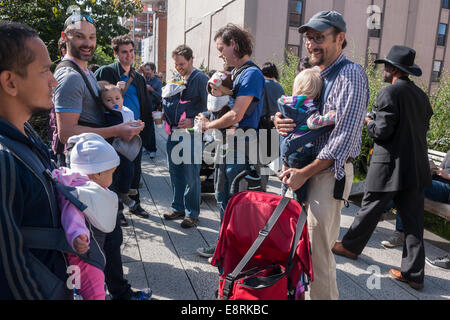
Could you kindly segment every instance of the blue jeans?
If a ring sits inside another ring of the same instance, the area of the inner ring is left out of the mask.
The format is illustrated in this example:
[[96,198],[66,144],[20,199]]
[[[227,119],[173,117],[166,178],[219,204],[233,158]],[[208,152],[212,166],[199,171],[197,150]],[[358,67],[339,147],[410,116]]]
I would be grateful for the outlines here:
[[[172,135],[169,135],[166,146],[168,161],[169,172],[173,194],[173,200],[171,206],[171,210],[179,212],[185,212],[186,217],[197,218],[200,213],[201,192],[200,171],[201,164],[194,164],[194,155],[202,152],[202,146],[194,145],[194,136],[189,134],[191,148],[190,163],[185,163],[175,164],[171,156],[172,151],[183,138],[182,136],[179,141],[172,141],[171,139]],[[178,154],[182,157],[185,151],[181,149]]]
[[[438,202],[448,203],[449,196],[450,192],[450,185],[447,183],[442,182],[437,180],[432,180],[432,186],[424,188],[424,195],[427,199]],[[396,230],[403,232],[403,225],[401,219],[399,215],[396,215]]]
[[149,152],[156,152],[157,150],[156,146],[155,127],[153,120],[151,120],[149,124],[149,128],[146,133],[148,134],[147,139],[143,140],[145,141],[145,145],[142,146]]
[[222,222],[225,210],[230,197],[231,187],[233,181],[237,175],[246,169],[248,161],[248,159],[244,159],[246,163],[242,164],[238,164],[238,155],[235,151],[233,158],[234,160],[232,164],[225,164],[225,181],[223,185],[223,191],[221,192],[215,188],[215,198],[219,206],[220,216],[221,223]]

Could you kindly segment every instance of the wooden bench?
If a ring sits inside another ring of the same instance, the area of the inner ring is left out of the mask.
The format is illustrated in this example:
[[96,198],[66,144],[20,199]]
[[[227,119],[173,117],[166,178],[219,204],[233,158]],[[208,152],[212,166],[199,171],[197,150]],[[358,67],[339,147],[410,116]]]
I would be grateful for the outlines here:
[[[425,198],[424,205],[424,209],[428,212],[432,213],[441,217],[450,222],[450,205],[445,203],[437,202]],[[429,149],[428,154],[429,159],[434,162],[435,165],[439,167],[443,161],[445,157],[446,153],[441,152]],[[365,181],[361,181],[353,184],[351,189],[350,196],[360,195],[364,193],[364,185]]]
[[[440,202],[436,202],[425,198],[424,205],[425,210],[429,212],[437,215],[449,221],[450,221],[450,205],[445,203]],[[441,152],[429,149],[428,152],[429,161],[433,161],[436,166],[440,167],[445,157],[446,153]]]

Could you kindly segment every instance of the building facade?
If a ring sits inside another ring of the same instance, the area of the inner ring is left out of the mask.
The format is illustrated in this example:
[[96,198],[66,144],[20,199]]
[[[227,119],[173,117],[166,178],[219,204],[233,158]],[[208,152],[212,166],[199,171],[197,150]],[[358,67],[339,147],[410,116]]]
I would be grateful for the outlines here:
[[447,50],[449,39],[449,0],[305,0],[301,1],[291,0],[168,0],[167,40],[167,75],[172,74],[174,69],[171,56],[173,49],[180,44],[190,45],[194,52],[194,63],[197,68],[201,66],[207,69],[219,69],[223,66],[215,47],[214,34],[219,28],[230,22],[243,26],[251,32],[255,41],[253,60],[260,65],[269,60],[278,63],[284,61],[286,49],[302,57],[307,56],[302,37],[297,30],[299,26],[306,22],[316,13],[323,10],[335,10],[343,14],[347,24],[347,36],[348,45],[344,52],[351,59],[363,65],[367,64],[368,60],[386,56],[393,45],[404,45],[414,48],[417,52],[416,63],[423,69],[423,75],[419,80],[431,88],[435,87],[443,72],[450,68],[450,50]]

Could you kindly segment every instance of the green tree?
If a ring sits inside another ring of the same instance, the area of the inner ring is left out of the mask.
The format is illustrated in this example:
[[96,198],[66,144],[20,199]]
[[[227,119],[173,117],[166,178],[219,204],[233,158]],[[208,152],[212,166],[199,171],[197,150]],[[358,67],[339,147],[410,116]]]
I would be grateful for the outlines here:
[[[127,34],[129,31],[119,24],[119,17],[129,17],[141,12],[143,7],[140,0],[87,0],[83,1],[69,0],[0,0],[0,19],[20,22],[29,26],[38,31],[41,38],[47,46],[52,61],[56,61],[60,58],[57,49],[59,40],[65,21],[73,12],[67,9],[71,6],[78,6],[81,13],[89,14],[96,21],[97,39],[97,47],[91,63],[102,65],[108,64],[114,61],[113,51],[110,45],[112,38],[118,35]],[[48,128],[47,123],[48,116],[44,114],[33,116],[30,122],[40,135],[44,141],[48,142],[47,133]]]
[[[39,32],[41,38],[47,45],[52,61],[58,60],[57,44],[66,19],[73,13],[67,9],[71,6],[78,6],[81,13],[87,13],[96,21],[97,37],[97,45],[103,48],[99,51],[97,50],[92,62],[97,63],[105,59],[103,53],[109,56],[113,59],[113,53],[110,45],[111,39],[115,36],[128,33],[127,29],[120,25],[119,21],[119,17],[129,17],[141,12],[143,7],[140,0],[87,0],[83,1],[69,0],[0,0],[0,19],[20,22],[30,26]],[[100,53],[100,57],[96,56]]]

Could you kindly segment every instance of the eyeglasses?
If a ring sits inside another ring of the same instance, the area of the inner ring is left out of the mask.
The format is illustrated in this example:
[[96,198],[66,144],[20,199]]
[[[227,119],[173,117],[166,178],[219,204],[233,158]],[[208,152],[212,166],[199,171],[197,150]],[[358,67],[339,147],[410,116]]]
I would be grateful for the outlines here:
[[304,34],[303,38],[306,44],[307,43],[311,43],[311,41],[314,41],[315,43],[320,45],[321,44],[325,41],[325,38],[329,35],[334,33],[333,31],[325,34],[315,34],[314,36],[306,34]]
[[84,14],[74,14],[67,18],[64,25],[64,30],[70,25],[75,23],[79,21],[83,21],[83,20],[93,24],[95,27],[95,22],[93,18],[91,16]]

